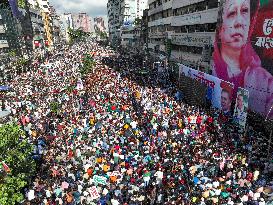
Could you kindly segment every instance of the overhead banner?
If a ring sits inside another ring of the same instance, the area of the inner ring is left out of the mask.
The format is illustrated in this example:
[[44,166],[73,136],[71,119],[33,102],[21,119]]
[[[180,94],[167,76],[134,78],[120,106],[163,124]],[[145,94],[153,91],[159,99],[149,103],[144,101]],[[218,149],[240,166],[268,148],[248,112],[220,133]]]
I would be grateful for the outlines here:
[[223,113],[229,114],[231,110],[231,104],[233,92],[234,85],[231,83],[226,82],[216,77],[194,69],[188,67],[182,64],[179,64],[179,76],[183,75],[191,78],[194,79],[207,86],[209,91],[209,97],[208,97],[211,101],[212,105],[216,108],[221,109],[225,112]]
[[239,127],[245,128],[247,118],[248,102],[249,98],[249,94],[248,90],[244,89],[239,87],[238,89],[234,114],[233,118],[235,123],[236,123],[241,126]]
[[271,0],[266,1],[250,0],[221,0],[220,3],[218,17],[218,24],[215,37],[212,69],[213,75],[223,80],[230,82],[234,84],[234,98],[239,87],[249,90],[249,107],[251,110],[273,119],[273,109],[270,108],[273,106],[273,23],[273,1]]

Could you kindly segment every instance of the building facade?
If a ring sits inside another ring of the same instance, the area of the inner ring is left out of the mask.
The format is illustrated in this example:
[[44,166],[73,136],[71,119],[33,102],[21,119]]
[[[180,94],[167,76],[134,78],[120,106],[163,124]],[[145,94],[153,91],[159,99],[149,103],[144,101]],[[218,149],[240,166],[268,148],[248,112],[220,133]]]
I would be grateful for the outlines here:
[[148,1],[149,0],[137,0],[136,3],[136,18],[140,18],[140,20],[143,16],[144,15],[144,11],[148,9],[149,8]]
[[49,1],[47,0],[28,0],[28,1],[32,8],[36,8],[36,9],[40,10],[41,15],[43,20],[44,28],[44,39],[45,45],[50,46],[54,45],[53,44],[53,30],[52,26],[53,26],[50,14],[50,10]]
[[95,18],[94,19],[94,30],[97,31],[102,32],[106,32],[106,27],[105,22],[103,17],[97,17]]
[[72,18],[75,31],[77,29],[81,29],[85,32],[91,32],[91,21],[89,15],[86,13],[80,13],[76,14],[72,14]]
[[60,31],[61,41],[65,42],[69,42],[70,38],[69,39],[69,35],[68,33],[69,29],[74,29],[72,17],[72,14],[70,13],[64,13],[66,14],[61,14],[60,17]]
[[1,54],[6,53],[6,52],[9,48],[9,46],[6,34],[6,29],[4,21],[0,12],[0,52]]
[[45,32],[43,19],[41,14],[40,10],[34,7],[30,7],[29,9],[31,20],[32,26],[34,33],[34,35],[44,35]]
[[20,31],[18,22],[17,21],[14,17],[9,5],[4,4],[0,4],[0,54],[4,54],[9,52],[12,51],[16,52],[18,55],[22,53],[22,35]]
[[109,34],[110,42],[114,42],[118,45],[126,46],[128,45],[132,45],[132,42],[135,42],[140,36],[141,24],[141,19],[143,15],[144,10],[148,7],[148,0],[120,0],[116,1],[112,0],[109,0],[107,5],[108,11],[108,20]]
[[171,38],[172,45],[173,49],[172,54],[174,58],[183,63],[189,65],[195,66],[195,67],[208,72],[207,70],[210,66],[210,61],[212,53],[215,34],[217,22],[218,10],[218,0],[200,1],[193,2],[190,4],[186,1],[173,0],[173,17],[171,23],[174,32]]
[[52,27],[52,31],[53,41],[54,45],[59,44],[61,39],[60,34],[61,33],[60,28],[60,17],[57,13],[54,7],[52,6],[50,6],[49,11],[50,11],[50,15]]
[[107,6],[108,18],[108,23],[109,37],[109,41],[110,41],[112,45],[118,45],[120,40],[120,29],[121,25],[120,20],[121,6],[121,1],[119,0],[108,0]]
[[172,50],[170,58],[175,61],[204,70],[209,67],[214,39],[218,12],[219,0],[196,0],[192,1],[184,0],[149,0],[149,21],[148,25],[149,29],[149,42],[148,46],[151,52],[158,53],[166,53],[166,41],[171,42],[171,50]]

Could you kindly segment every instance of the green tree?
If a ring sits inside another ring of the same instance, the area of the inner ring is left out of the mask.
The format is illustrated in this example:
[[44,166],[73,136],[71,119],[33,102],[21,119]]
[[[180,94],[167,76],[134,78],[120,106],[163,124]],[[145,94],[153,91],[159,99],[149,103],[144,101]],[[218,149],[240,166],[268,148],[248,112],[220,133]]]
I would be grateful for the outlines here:
[[83,65],[80,71],[81,75],[85,76],[87,74],[93,69],[96,64],[94,60],[90,54],[85,54],[83,60]]
[[0,160],[5,162],[6,165],[8,165],[10,171],[6,172],[2,166],[0,177],[0,205],[13,205],[23,200],[22,188],[24,188],[27,184],[35,172],[35,163],[31,156],[32,150],[33,152],[33,147],[27,140],[24,136],[24,133],[16,123],[8,123],[0,127]]
[[90,35],[88,32],[84,32],[81,28],[74,30],[70,28],[69,27],[68,32],[69,36],[72,43],[77,40],[83,40]]
[[142,21],[142,19],[138,17],[134,20],[134,24],[136,25],[140,25]]

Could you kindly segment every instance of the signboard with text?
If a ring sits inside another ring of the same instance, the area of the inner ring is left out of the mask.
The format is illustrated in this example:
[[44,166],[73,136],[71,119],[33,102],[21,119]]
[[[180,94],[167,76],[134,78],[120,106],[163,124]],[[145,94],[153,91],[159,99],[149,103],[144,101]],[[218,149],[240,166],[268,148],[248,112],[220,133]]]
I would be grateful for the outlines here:
[[249,94],[249,109],[256,112],[273,119],[273,110],[271,108],[273,104],[273,18],[273,0],[264,1],[250,0],[222,0],[219,7],[218,22],[214,44],[213,63],[212,69],[214,76],[234,84],[235,95],[239,87],[248,90]]

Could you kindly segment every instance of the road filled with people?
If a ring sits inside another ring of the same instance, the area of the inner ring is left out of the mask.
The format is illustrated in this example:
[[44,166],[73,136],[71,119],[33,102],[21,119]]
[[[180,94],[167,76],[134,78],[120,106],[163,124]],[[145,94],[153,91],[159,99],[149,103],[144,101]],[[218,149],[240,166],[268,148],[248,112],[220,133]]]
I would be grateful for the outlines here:
[[[24,189],[25,199],[21,204],[46,205],[86,205],[90,204],[113,205],[175,204],[179,205],[198,204],[202,205],[215,204],[244,204],[263,205],[272,203],[273,191],[273,161],[261,160],[260,152],[265,152],[256,148],[261,146],[245,135],[224,127],[217,121],[217,110],[207,111],[201,107],[189,105],[174,96],[177,90],[173,85],[163,89],[159,86],[156,77],[141,77],[130,70],[143,64],[136,59],[124,58],[110,49],[91,42],[90,44],[79,43],[61,51],[54,51],[45,62],[37,63],[35,69],[14,78],[10,85],[15,92],[7,96],[5,107],[11,111],[13,117],[23,128],[30,142],[37,144],[36,159],[39,163],[39,170],[32,183]],[[93,53],[96,64],[89,74],[83,78],[79,71],[82,65],[82,56],[87,53]]]

